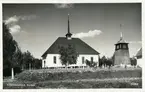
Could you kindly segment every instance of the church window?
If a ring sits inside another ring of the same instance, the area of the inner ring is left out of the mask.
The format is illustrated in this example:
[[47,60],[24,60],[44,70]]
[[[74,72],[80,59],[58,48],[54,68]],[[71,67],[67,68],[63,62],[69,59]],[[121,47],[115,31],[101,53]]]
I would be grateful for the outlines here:
[[91,57],[91,61],[93,61],[93,57]]
[[56,56],[54,56],[53,59],[54,64],[56,64]]
[[82,64],[86,63],[85,62],[85,58],[83,56],[82,58]]
[[44,66],[45,68],[46,61],[44,59]]

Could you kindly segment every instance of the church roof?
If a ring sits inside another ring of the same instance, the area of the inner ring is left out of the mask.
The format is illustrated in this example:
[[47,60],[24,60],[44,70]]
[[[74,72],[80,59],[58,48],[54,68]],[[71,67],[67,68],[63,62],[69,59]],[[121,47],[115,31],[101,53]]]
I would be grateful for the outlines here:
[[142,48],[140,48],[136,55],[136,57],[142,57]]
[[75,48],[79,55],[80,54],[97,54],[98,56],[99,52],[98,52],[91,47],[83,41],[81,39],[77,38],[73,38],[70,40],[66,39],[66,37],[60,37],[49,47],[51,48],[48,48],[46,52],[42,55],[42,57],[46,56],[48,54],[59,54],[59,46],[65,46],[63,47],[70,45],[76,46],[75,47]]

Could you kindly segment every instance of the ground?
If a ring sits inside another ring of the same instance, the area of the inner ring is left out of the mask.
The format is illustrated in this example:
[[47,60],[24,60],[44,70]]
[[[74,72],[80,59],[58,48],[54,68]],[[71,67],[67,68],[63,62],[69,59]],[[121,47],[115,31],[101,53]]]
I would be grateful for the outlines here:
[[[142,79],[141,77],[137,77],[115,78],[104,78],[102,79],[94,78],[80,79],[82,78],[74,79],[69,79],[71,78],[60,80],[53,80],[53,79],[42,81],[37,81],[19,80],[17,79],[11,80],[10,77],[8,78],[4,78],[3,84],[3,88],[6,89],[23,89],[31,89],[35,88],[39,89],[44,88],[54,88],[61,89],[59,88],[68,89],[73,89],[78,88],[76,89],[87,88],[142,88]],[[67,69],[69,70],[63,69],[57,69],[47,70],[46,68],[45,72],[46,71],[56,74],[54,73],[59,72],[77,71],[84,71],[83,69]],[[97,71],[108,71],[110,69],[97,69]],[[30,72],[40,72],[45,71],[43,70],[33,70]],[[123,70],[123,68],[118,68],[114,70],[120,71],[118,70]],[[88,70],[89,70],[91,70],[93,73],[92,69],[89,69]],[[132,70],[137,70],[133,68]],[[85,72],[87,70],[86,68]]]

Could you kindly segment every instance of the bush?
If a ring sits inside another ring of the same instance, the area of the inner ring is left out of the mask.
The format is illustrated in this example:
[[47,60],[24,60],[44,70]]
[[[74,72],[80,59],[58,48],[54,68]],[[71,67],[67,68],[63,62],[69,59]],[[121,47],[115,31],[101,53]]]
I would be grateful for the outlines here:
[[97,62],[87,60],[85,61],[87,66],[92,67],[97,67]]

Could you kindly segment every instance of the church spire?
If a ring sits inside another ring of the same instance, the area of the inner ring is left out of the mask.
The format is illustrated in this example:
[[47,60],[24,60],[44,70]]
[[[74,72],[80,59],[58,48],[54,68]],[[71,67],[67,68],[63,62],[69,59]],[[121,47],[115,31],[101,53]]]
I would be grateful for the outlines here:
[[123,37],[122,28],[123,24],[120,24],[120,32],[121,30],[120,35],[120,39],[117,43],[117,44],[120,43],[126,43],[126,42]]
[[69,12],[68,14],[68,33],[70,33],[70,29],[69,22]]
[[71,39],[72,33],[71,35],[70,31],[69,18],[69,12],[68,15],[68,31],[67,29],[68,33],[67,32],[66,37],[67,39]]
[[[121,32],[120,33],[120,39],[124,39],[123,38],[122,32]],[[122,24],[120,24],[120,32],[121,30],[122,31]]]
[[122,32],[120,32],[120,39],[124,38],[123,37]]

